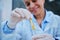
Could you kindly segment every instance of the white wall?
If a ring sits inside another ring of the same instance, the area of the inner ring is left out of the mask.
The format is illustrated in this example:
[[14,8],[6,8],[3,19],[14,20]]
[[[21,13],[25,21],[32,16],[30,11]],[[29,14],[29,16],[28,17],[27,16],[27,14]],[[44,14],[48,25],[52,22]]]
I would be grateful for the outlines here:
[[5,21],[7,18],[7,21],[10,16],[12,8],[12,0],[2,0],[3,5],[2,16],[2,21]]
[[1,18],[2,14],[1,16],[2,13],[3,4],[2,6],[2,0],[0,0],[0,21],[1,23]]

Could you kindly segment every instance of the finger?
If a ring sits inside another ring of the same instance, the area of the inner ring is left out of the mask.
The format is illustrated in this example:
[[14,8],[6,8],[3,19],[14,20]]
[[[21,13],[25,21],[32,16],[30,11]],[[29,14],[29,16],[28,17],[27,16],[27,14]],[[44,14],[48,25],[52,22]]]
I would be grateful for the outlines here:
[[54,37],[50,34],[44,34],[45,37]]
[[20,13],[21,13],[19,9],[20,8],[16,8],[14,11],[18,14],[21,15]]
[[22,17],[25,17],[25,15],[21,7],[19,10],[19,11]]
[[32,39],[43,39],[45,37],[41,35],[34,35],[36,36],[32,36]]
[[26,18],[29,19],[31,16],[30,17],[31,13],[26,9],[22,9],[22,11]]
[[22,10],[22,8],[17,8],[15,11],[24,18],[25,18],[25,14],[24,13]]
[[14,11],[13,10],[11,16],[16,17],[21,17],[21,15],[20,15]]

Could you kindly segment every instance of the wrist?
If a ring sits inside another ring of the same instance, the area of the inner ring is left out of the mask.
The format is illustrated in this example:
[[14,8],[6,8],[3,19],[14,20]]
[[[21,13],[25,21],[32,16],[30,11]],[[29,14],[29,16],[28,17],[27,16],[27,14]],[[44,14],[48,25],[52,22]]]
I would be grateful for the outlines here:
[[14,29],[15,29],[16,23],[12,22],[8,22],[7,24],[9,28]]

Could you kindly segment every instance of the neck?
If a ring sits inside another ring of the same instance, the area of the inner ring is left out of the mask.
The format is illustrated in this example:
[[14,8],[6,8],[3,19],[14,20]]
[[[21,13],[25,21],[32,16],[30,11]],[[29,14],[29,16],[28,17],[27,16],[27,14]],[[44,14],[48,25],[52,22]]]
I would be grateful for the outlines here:
[[40,20],[38,19],[43,20],[45,16],[45,11],[42,11],[41,13],[36,16],[35,16],[37,20]]
[[43,10],[41,13],[36,16],[35,16],[37,21],[39,25],[41,24],[43,19],[44,19],[45,15],[45,11]]

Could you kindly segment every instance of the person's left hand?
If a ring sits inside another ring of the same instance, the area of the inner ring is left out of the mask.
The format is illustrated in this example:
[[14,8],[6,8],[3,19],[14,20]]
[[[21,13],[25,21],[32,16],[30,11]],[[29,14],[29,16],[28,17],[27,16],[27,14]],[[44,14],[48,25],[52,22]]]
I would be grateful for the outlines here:
[[38,34],[40,35],[36,35],[32,36],[32,40],[54,40],[53,36],[49,34]]

